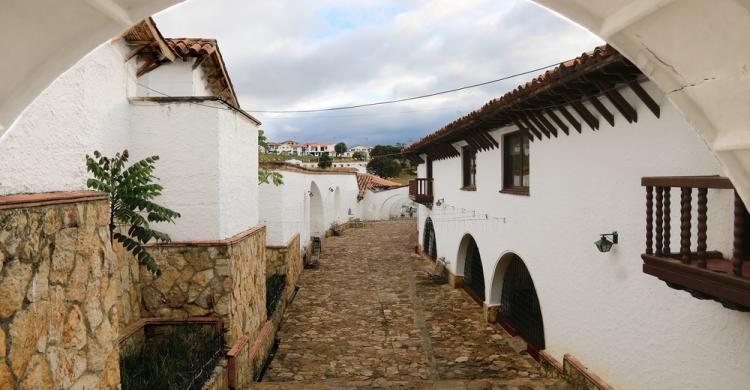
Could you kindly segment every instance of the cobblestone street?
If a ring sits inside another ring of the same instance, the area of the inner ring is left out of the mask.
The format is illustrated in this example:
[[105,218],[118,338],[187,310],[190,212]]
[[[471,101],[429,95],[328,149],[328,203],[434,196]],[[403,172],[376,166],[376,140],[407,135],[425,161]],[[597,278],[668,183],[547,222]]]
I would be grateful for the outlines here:
[[325,241],[319,268],[304,270],[300,280],[300,289],[294,301],[288,309],[278,336],[282,340],[259,388],[294,388],[337,389],[341,388],[486,389],[567,389],[569,384],[559,379],[542,378],[538,364],[525,353],[517,353],[509,344],[509,336],[499,327],[482,321],[482,309],[462,290],[428,280],[426,270],[433,265],[414,253],[416,230],[413,221],[367,223],[364,228],[346,230],[341,237],[331,237]]

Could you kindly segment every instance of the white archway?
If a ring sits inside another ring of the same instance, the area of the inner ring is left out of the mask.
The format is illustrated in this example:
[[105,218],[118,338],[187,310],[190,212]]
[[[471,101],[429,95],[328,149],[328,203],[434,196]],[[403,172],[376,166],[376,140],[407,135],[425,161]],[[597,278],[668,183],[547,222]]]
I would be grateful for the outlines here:
[[402,206],[406,204],[410,204],[413,203],[406,193],[400,193],[391,196],[384,200],[380,207],[379,211],[381,215],[379,216],[383,219],[387,219],[397,217],[401,214]]
[[323,236],[326,230],[325,221],[325,212],[323,203],[322,194],[316,182],[312,181],[310,185],[310,189],[307,195],[310,197],[309,218],[309,232],[310,236]]
[[509,251],[505,251],[500,257],[495,264],[495,265],[490,283],[487,300],[489,305],[499,305],[502,291],[504,276],[510,262],[514,256],[518,256],[515,252]]
[[499,306],[498,315],[502,316],[503,321],[508,323],[531,345],[537,350],[545,348],[545,337],[544,324],[541,306],[533,279],[523,258],[513,252],[509,251],[503,254],[497,262],[492,276],[491,283],[486,301],[491,306]]

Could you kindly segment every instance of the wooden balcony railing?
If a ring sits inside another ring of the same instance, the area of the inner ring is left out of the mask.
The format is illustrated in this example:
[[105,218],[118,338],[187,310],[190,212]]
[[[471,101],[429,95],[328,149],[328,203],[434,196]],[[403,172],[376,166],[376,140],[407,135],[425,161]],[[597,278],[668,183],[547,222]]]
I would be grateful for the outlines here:
[[427,205],[431,205],[433,202],[433,188],[432,190],[433,179],[429,178],[418,178],[409,182],[409,195],[412,200],[418,203]]
[[[729,308],[746,311],[750,309],[750,242],[748,235],[750,231],[750,217],[746,208],[729,179],[717,176],[697,176],[693,177],[642,177],[642,184],[646,189],[646,249],[642,256],[644,273],[655,276],[667,283],[670,287],[687,291],[697,298],[716,300]],[[730,190],[734,192],[733,251],[731,258],[726,258],[721,252],[707,249],[708,227],[708,189],[719,190]],[[680,203],[679,236],[679,248],[671,248],[672,229],[671,210],[672,194],[679,190]],[[693,211],[693,193],[697,193],[697,225],[692,231]],[[691,250],[691,244],[695,237],[695,251]]]

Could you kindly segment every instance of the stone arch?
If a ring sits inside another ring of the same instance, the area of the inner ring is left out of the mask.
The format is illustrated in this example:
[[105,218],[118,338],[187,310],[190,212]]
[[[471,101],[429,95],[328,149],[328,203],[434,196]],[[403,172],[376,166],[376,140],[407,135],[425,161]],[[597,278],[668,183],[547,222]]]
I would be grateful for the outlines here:
[[481,301],[485,301],[485,287],[484,272],[481,257],[478,246],[473,236],[467,233],[462,239],[459,248],[457,259],[457,264],[456,273],[460,272],[463,277],[463,283],[471,294]]
[[[386,198],[382,203],[379,209],[380,217],[383,219],[388,219],[400,215],[403,205],[407,203],[412,203],[407,194],[403,193],[397,193]],[[384,214],[387,212],[387,215]]]
[[524,340],[536,350],[545,349],[544,325],[541,307],[533,280],[523,259],[514,252],[506,252],[500,258],[495,267],[491,283],[488,301],[500,305],[498,314],[503,323],[510,325]]
[[427,217],[425,221],[423,232],[423,251],[427,256],[433,260],[437,260],[436,236],[432,220],[430,217]]
[[325,215],[322,194],[316,182],[312,181],[310,185],[310,189],[307,195],[310,197],[309,218],[309,233],[311,237],[317,236],[322,237],[325,233],[326,228],[325,223]]

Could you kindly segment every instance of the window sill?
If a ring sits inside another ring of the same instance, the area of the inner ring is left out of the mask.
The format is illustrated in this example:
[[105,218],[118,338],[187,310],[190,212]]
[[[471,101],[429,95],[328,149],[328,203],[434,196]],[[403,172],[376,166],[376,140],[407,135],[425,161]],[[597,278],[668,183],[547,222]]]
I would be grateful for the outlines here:
[[460,190],[465,191],[476,191],[476,186],[464,186],[466,187],[461,187]]
[[505,188],[500,190],[499,192],[505,194],[516,195],[525,196],[529,196],[529,189],[530,188],[527,187],[523,188]]

